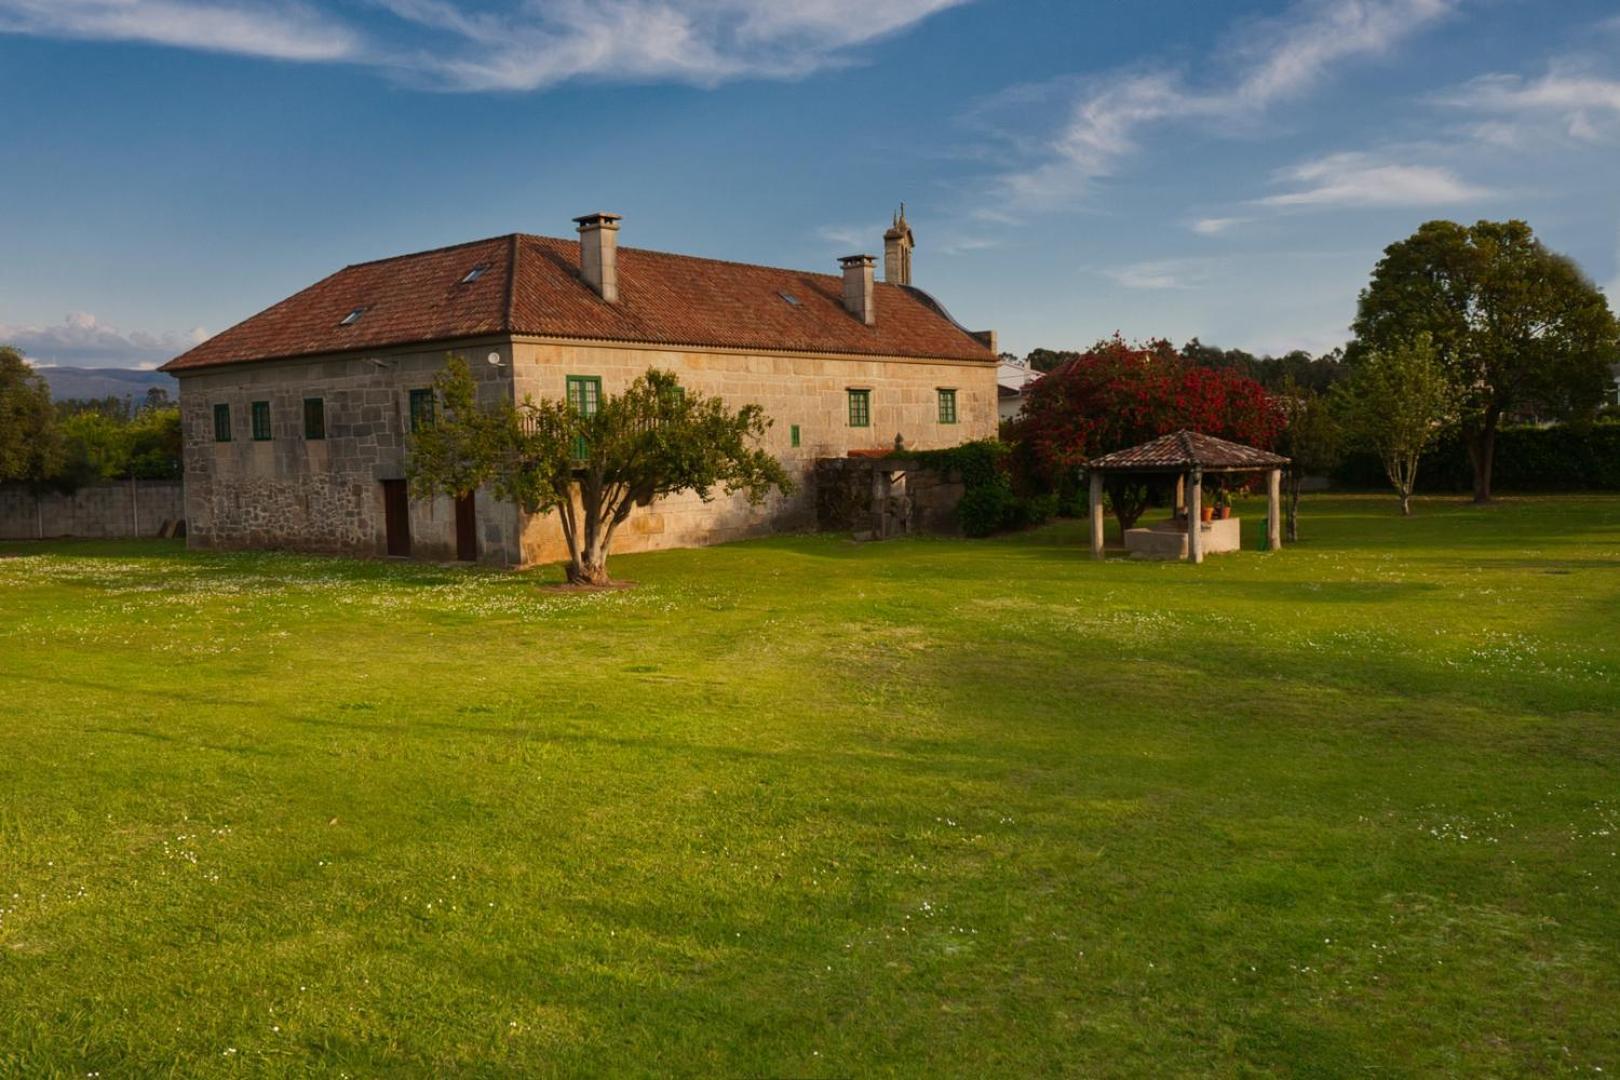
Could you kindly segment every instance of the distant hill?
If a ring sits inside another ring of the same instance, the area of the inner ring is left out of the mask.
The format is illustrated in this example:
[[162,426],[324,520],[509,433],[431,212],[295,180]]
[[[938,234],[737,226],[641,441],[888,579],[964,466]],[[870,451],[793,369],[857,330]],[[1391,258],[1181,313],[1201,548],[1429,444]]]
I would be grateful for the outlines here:
[[35,369],[47,382],[54,400],[143,397],[151,387],[159,387],[167,391],[171,399],[178,399],[178,382],[174,377],[157,371],[114,368],[87,368],[60,366],[42,366]]

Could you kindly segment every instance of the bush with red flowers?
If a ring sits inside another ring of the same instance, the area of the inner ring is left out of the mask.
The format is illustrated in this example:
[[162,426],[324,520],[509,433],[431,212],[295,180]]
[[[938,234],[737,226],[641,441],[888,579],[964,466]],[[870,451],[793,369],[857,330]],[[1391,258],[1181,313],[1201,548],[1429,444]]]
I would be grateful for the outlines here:
[[[1086,460],[1184,428],[1270,450],[1284,426],[1284,417],[1273,398],[1258,382],[1233,370],[1188,365],[1166,340],[1133,345],[1116,334],[1057,367],[1027,389],[1025,408],[1012,426],[1016,463],[1023,486],[1056,492],[1069,501],[1077,493],[1078,473]],[[1154,481],[1111,477],[1106,491],[1122,529],[1132,527],[1148,506]]]

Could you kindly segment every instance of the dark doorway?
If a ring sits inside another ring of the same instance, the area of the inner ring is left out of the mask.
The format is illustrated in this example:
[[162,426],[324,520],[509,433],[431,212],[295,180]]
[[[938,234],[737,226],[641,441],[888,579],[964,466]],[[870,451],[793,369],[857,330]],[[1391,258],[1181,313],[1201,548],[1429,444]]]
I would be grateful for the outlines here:
[[407,557],[411,552],[411,542],[409,522],[409,502],[406,481],[402,479],[382,481],[386,529],[387,552],[388,556]]
[[455,504],[456,546],[456,556],[459,561],[472,562],[477,560],[476,516],[474,495],[470,493],[457,497]]

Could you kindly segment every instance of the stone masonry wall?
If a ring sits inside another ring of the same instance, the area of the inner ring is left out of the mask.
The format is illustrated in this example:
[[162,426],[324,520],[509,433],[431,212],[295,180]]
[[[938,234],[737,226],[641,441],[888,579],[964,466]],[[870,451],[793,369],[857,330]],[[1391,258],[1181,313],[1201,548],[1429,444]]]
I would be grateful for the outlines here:
[[[276,548],[367,555],[387,553],[382,481],[404,477],[410,389],[429,387],[450,350],[433,348],[220,367],[182,376],[180,393],[185,444],[186,504],[190,544],[206,548]],[[443,497],[410,503],[410,527],[413,557],[446,560],[456,557],[453,501]],[[476,497],[480,562],[514,566],[520,558],[516,510],[480,491]],[[468,359],[484,400],[510,395],[510,347],[494,340],[461,344],[455,351]],[[305,439],[303,402],[314,396],[324,400],[326,434],[324,439]],[[252,401],[270,402],[272,439],[254,440],[250,412]],[[231,441],[215,441],[213,406],[223,403],[231,408]],[[491,351],[504,357],[499,367],[486,362]]]
[[[637,510],[614,537],[615,553],[692,546],[815,527],[815,463],[818,458],[841,457],[856,449],[892,448],[897,434],[913,449],[943,448],[997,434],[995,363],[794,355],[754,355],[731,351],[665,350],[519,339],[514,345],[516,398],[564,395],[567,375],[600,375],[604,395],[617,392],[651,366],[674,370],[684,383],[705,394],[719,394],[734,404],[759,403],[773,422],[765,446],[782,460],[799,487],[790,497],[774,496],[755,509],[744,498],[719,496],[707,504],[689,493]],[[524,562],[546,562],[567,558],[561,532],[552,515],[527,519],[523,531]],[[853,387],[871,390],[871,425],[858,429],[849,425],[847,391]],[[939,422],[937,389],[951,388],[957,391],[957,423]],[[792,446],[792,426],[800,427],[799,446]]]
[[185,517],[182,483],[174,480],[125,480],[88,485],[71,494],[45,493],[38,497],[24,485],[0,485],[0,539],[26,539],[40,537],[124,538],[156,536],[164,523]]

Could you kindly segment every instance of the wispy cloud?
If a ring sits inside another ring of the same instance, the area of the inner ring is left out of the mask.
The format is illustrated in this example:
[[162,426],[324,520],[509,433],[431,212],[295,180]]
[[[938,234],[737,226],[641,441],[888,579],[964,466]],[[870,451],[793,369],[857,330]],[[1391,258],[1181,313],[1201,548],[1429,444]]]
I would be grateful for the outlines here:
[[1442,104],[1509,118],[1482,122],[1481,131],[1501,142],[1504,133],[1511,133],[1512,140],[1523,143],[1522,125],[1528,121],[1544,125],[1549,120],[1557,124],[1564,135],[1579,142],[1600,142],[1620,137],[1620,79],[1593,69],[1589,64],[1572,61],[1555,62],[1543,76],[1528,79],[1514,74],[1493,74],[1479,77],[1436,99]]
[[1305,95],[1331,77],[1336,66],[1349,61],[1382,56],[1452,11],[1457,0],[1303,0],[1282,17],[1245,23],[1210,64],[1229,70],[1227,80],[1192,86],[1180,72],[1113,72],[1098,77],[1017,88],[986,104],[977,117],[981,121],[1007,106],[1019,106],[1056,96],[1069,98],[1065,120],[1054,134],[1036,143],[1031,163],[998,176],[999,195],[1021,205],[1052,205],[1073,199],[1094,180],[1114,174],[1139,147],[1145,131],[1156,127],[1188,123],[1221,124],[1236,130],[1256,123],[1275,105]]
[[1490,197],[1491,191],[1463,181],[1446,167],[1390,162],[1366,153],[1338,153],[1280,170],[1275,179],[1297,185],[1295,190],[1254,200],[1257,205],[1282,208],[1415,207],[1459,204]]
[[1103,271],[1105,275],[1124,288],[1144,290],[1190,289],[1206,284],[1210,281],[1215,265],[1210,259],[1191,257],[1143,261]]
[[495,6],[456,0],[369,0],[387,18],[361,25],[339,17],[337,10],[291,0],[0,0],[0,31],[54,37],[138,42],[246,54],[285,60],[352,62],[376,67],[416,83],[441,89],[481,91],[529,91],[580,78],[620,81],[674,81],[708,86],[739,78],[790,78],[852,61],[851,49],[904,30],[931,15],[971,0],[587,0],[508,0]]
[[824,225],[817,228],[816,233],[819,239],[837,248],[840,254],[865,253],[874,253],[881,249],[883,235],[888,226],[874,222],[867,225]]
[[359,59],[362,47],[358,34],[337,20],[302,4],[233,2],[221,0],[0,0],[0,32],[64,38],[137,42],[295,61],[337,61]]
[[1228,216],[1230,217],[1208,217],[1195,220],[1188,224],[1188,228],[1196,234],[1206,236],[1216,236],[1225,233],[1238,226],[1246,223],[1251,219],[1243,217]]
[[0,324],[0,343],[14,346],[35,363],[144,368],[154,367],[208,338],[209,334],[202,326],[186,332],[153,333],[142,331],[125,331],[103,323],[92,314],[75,311],[58,324],[46,326],[17,324]]

